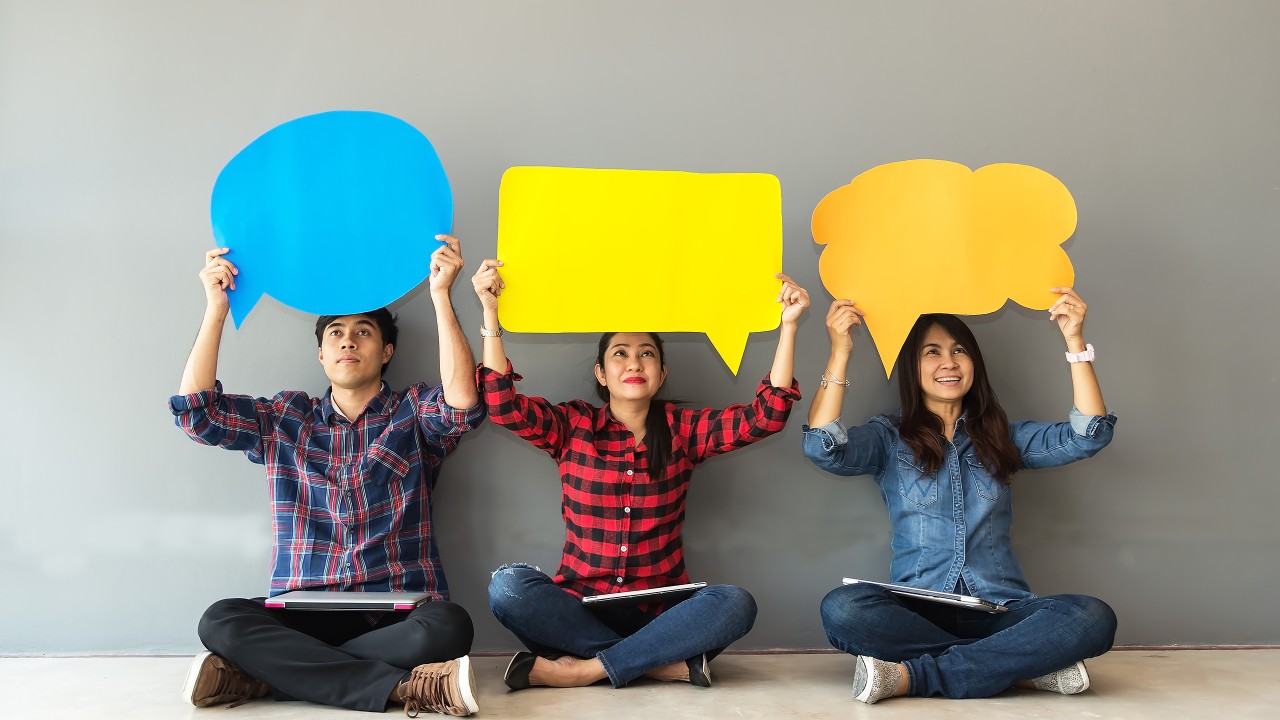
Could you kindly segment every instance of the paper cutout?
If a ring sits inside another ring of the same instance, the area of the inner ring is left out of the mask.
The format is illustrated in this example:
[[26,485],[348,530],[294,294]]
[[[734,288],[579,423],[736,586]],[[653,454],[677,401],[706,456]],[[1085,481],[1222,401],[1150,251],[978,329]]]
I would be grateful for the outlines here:
[[887,378],[914,322],[922,314],[939,312],[977,316],[996,311],[1009,299],[1030,309],[1047,309],[1056,298],[1048,288],[1074,285],[1074,268],[1062,245],[1076,229],[1077,213],[1073,198],[1062,183],[1041,169],[1019,164],[992,164],[973,171],[955,162],[923,159],[891,163],[872,168],[827,195],[815,208],[811,226],[815,241],[826,246],[818,265],[823,284],[834,297],[852,299],[864,312],[864,320],[875,341]]
[[537,167],[512,167],[505,172],[501,183],[497,253],[506,287],[500,299],[502,324],[509,330],[534,333],[631,331],[705,332],[730,370],[737,375],[749,333],[777,328],[781,310],[776,300],[782,263],[781,189],[776,177],[765,174],[702,174],[682,172]]
[[298,310],[319,315],[356,313],[386,306],[417,286],[429,273],[429,257],[441,244],[434,235],[451,232],[454,205],[447,177],[433,146],[421,132],[402,120],[385,114],[365,111],[332,111],[298,118],[275,127],[241,150],[220,172],[211,195],[211,221],[218,246],[231,248],[227,258],[239,268],[235,290],[229,293],[230,310],[237,329],[264,293]]

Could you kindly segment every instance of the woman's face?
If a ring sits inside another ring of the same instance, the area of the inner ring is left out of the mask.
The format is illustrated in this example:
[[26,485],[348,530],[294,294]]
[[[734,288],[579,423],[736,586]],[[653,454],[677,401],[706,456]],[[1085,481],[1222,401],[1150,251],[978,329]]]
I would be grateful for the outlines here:
[[649,333],[616,333],[609,341],[604,353],[603,364],[595,366],[595,373],[598,381],[607,387],[612,403],[621,400],[647,401],[656,395],[665,380],[666,371],[661,362],[658,349]]
[[919,376],[926,407],[938,405],[950,405],[962,400],[972,386],[974,365],[968,351],[940,326],[935,324],[927,331],[919,352]]

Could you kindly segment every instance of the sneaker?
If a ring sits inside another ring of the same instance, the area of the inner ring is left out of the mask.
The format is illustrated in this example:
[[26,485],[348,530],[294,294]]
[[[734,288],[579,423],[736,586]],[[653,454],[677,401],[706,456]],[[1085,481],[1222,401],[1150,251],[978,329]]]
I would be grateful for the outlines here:
[[901,680],[901,671],[897,663],[887,662],[867,656],[857,656],[853,686],[853,698],[862,702],[872,704],[894,695]]
[[476,686],[468,655],[456,659],[438,663],[423,664],[414,668],[401,688],[406,716],[416,717],[420,711],[425,710],[455,716],[466,716],[478,711]]
[[690,684],[696,687],[711,687],[711,674],[709,666],[709,662],[705,653],[697,657],[687,659],[686,663],[688,667]]
[[265,696],[269,690],[268,685],[255,680],[239,668],[222,657],[206,651],[195,657],[185,680],[182,695],[184,701],[197,707],[204,707],[229,703],[232,708],[253,699]]
[[1035,688],[1067,695],[1076,694],[1082,692],[1090,687],[1089,677],[1083,661],[1078,661],[1072,665],[1048,674],[1030,680]]

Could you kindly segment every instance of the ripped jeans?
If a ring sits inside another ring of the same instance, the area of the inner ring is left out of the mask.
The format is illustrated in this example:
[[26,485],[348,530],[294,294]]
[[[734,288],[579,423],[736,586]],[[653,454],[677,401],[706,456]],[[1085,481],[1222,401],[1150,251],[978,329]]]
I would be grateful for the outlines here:
[[704,653],[711,659],[750,630],[756,615],[756,604],[749,592],[732,585],[710,585],[655,615],[632,606],[615,606],[596,609],[584,606],[579,598],[555,585],[545,573],[529,565],[518,563],[501,567],[494,572],[489,588],[490,607],[496,618],[532,652],[543,655],[569,654],[581,658],[597,657],[601,662],[613,687],[620,688],[650,670],[675,662],[698,657]]

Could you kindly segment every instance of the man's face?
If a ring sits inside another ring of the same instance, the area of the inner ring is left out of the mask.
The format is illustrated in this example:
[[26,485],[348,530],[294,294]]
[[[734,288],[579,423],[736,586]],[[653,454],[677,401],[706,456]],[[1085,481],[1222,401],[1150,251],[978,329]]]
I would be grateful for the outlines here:
[[371,384],[381,384],[381,366],[390,359],[394,351],[393,345],[383,343],[380,330],[372,320],[362,315],[350,315],[337,318],[325,327],[319,351],[319,359],[330,382],[336,387],[354,390],[362,389]]

